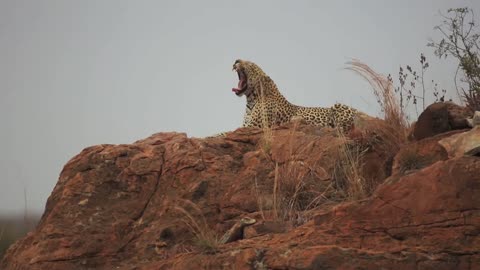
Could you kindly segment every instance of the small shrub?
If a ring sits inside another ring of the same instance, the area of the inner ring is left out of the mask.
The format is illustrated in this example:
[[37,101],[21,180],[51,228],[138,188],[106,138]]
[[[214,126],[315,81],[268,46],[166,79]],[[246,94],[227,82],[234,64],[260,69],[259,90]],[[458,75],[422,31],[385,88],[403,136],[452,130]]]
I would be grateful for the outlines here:
[[201,251],[207,254],[213,254],[217,252],[219,243],[218,239],[207,238],[201,237],[197,237],[195,242],[194,243]]
[[[398,86],[394,87],[394,92],[396,93],[400,108],[405,113],[407,113],[410,106],[414,106],[417,118],[419,114],[419,102],[421,102],[421,111],[425,110],[428,96],[427,95],[427,90],[433,94],[434,102],[444,102],[447,91],[444,89],[439,90],[438,84],[433,80],[431,80],[430,88],[427,86],[426,77],[427,70],[430,66],[425,55],[421,52],[419,61],[420,65],[420,72],[418,72],[408,64],[404,67],[400,66],[398,76]],[[394,81],[390,73],[387,78],[393,85]]]
[[404,150],[400,152],[397,158],[398,166],[399,170],[401,173],[405,173],[409,171],[421,169],[431,163],[432,158],[428,156],[421,155],[418,150],[418,147],[412,146],[413,147],[408,147]]
[[[455,77],[455,84],[457,88],[457,92],[461,98],[472,111],[476,110],[480,110],[480,31],[474,20],[474,11],[466,7],[464,8],[458,8],[448,9],[447,15],[442,15],[443,19],[443,23],[434,28],[441,33],[444,38],[437,42],[432,40],[426,45],[435,48],[434,54],[440,58],[446,58],[449,54],[458,60],[458,68]],[[464,87],[458,86],[457,81],[465,86]]]

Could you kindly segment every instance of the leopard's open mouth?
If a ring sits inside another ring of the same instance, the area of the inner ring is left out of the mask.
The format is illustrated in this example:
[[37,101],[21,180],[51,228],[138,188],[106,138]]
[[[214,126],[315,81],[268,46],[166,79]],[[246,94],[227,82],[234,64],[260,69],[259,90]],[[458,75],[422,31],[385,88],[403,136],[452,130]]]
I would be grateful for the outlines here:
[[243,95],[247,88],[247,78],[244,73],[240,68],[235,68],[233,69],[237,72],[239,80],[238,85],[236,88],[232,88],[232,91],[238,96],[239,96]]

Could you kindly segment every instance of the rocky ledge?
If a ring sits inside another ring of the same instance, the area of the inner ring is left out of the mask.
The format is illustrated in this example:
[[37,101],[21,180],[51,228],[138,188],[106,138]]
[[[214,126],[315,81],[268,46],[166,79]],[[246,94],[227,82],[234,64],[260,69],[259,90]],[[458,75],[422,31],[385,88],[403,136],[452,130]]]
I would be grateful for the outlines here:
[[[178,133],[158,133],[132,144],[120,145],[100,145],[86,148],[66,164],[47,203],[45,212],[35,230],[11,246],[0,264],[1,269],[309,269],[480,269],[480,158],[477,151],[470,155],[460,152],[456,138],[479,138],[479,128],[428,133],[423,127],[421,138],[394,152],[382,146],[383,139],[362,132],[345,137],[334,130],[310,127],[297,122],[267,132],[257,129],[239,129],[222,138],[197,139]],[[346,161],[339,156],[346,145],[357,146],[361,159],[362,191],[353,192],[340,169]],[[242,220],[249,222],[233,235],[224,236]]]

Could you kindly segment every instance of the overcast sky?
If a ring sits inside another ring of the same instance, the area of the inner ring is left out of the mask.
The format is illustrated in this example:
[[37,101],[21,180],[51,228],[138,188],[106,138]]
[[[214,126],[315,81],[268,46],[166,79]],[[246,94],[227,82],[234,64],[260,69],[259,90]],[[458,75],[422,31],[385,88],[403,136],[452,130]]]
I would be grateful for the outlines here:
[[454,62],[434,59],[431,48],[426,47],[429,38],[439,38],[432,28],[442,20],[438,13],[452,7],[470,6],[480,14],[480,1],[413,0],[407,1],[277,1],[225,1],[136,1],[0,0],[0,172],[0,214],[24,211],[24,189],[27,195],[28,212],[42,211],[64,164],[84,148],[91,145],[129,143],[161,131],[187,132],[189,136],[204,136],[237,128],[242,124],[245,100],[234,95],[231,90],[237,83],[237,75],[230,70],[236,58],[255,61],[273,78],[286,97],[293,103],[311,106],[330,106],[336,102],[342,102],[371,114],[378,114],[379,110],[366,82],[343,67],[350,58],[358,58],[379,72],[397,74],[399,65],[412,64],[416,67],[420,53],[424,52],[432,67],[428,76],[447,89],[453,88]]

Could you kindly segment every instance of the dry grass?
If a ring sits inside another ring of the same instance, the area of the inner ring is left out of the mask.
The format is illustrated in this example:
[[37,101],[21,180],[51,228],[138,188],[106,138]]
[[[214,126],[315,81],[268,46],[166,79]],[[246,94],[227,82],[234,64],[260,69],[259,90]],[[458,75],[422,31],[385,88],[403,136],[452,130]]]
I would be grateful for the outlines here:
[[434,160],[433,156],[426,155],[422,155],[419,151],[418,147],[412,146],[405,149],[401,151],[398,155],[398,168],[401,173],[406,173],[409,171],[421,169],[425,167],[429,164]]
[[272,128],[270,123],[274,120],[273,119],[269,119],[268,111],[266,107],[265,106],[266,102],[265,99],[265,95],[262,82],[261,84],[260,82],[260,103],[261,107],[260,107],[262,114],[262,127],[263,133],[262,142],[263,148],[265,153],[269,153],[271,149],[271,146],[273,142],[273,133]]
[[[395,92],[392,82],[386,77],[376,72],[367,65],[357,60],[354,60],[347,63],[347,69],[353,71],[366,80],[371,86],[374,94],[381,109],[383,121],[378,119],[364,117],[361,129],[362,136],[368,140],[367,144],[371,147],[374,147],[378,152],[382,152],[387,159],[392,159],[408,141],[408,137],[412,128]],[[339,178],[344,179],[344,183],[340,183],[345,187],[348,199],[361,199],[368,195],[375,188],[369,185],[369,180],[362,177],[362,158],[363,152],[359,147],[346,144],[340,151],[338,170]]]
[[[309,220],[308,210],[315,208],[325,198],[318,194],[322,193],[321,189],[316,189],[314,184],[312,183],[312,179],[305,175],[304,170],[299,170],[299,164],[292,163],[282,164],[275,163],[273,185],[270,190],[261,191],[258,186],[257,181],[255,181],[255,193],[260,214],[264,220],[271,220],[281,222],[288,222],[295,226],[300,225]],[[334,190],[332,184],[331,190]]]
[[[361,125],[355,124],[359,129],[363,137],[367,139],[367,144],[371,147],[375,147],[376,151],[384,152],[386,156],[392,158],[408,141],[408,135],[411,129],[411,126],[395,92],[392,82],[386,77],[376,72],[367,65],[357,60],[354,60],[347,63],[347,69],[353,71],[366,80],[370,85],[380,107],[382,114],[383,121],[374,118],[364,117],[364,115],[360,115],[356,118],[363,121]],[[337,186],[344,190],[346,194],[346,199],[351,200],[356,200],[366,198],[374,188],[368,179],[365,179],[363,169],[363,157],[365,153],[365,149],[360,145],[347,142],[339,148],[338,159],[335,165],[334,177],[336,181]],[[340,136],[346,138],[342,130],[338,130]]]
[[391,81],[386,77],[374,71],[367,65],[357,60],[347,62],[347,69],[353,71],[368,81],[372,88],[373,92],[376,97],[382,113],[384,121],[372,121],[370,126],[368,128],[375,137],[381,140],[378,144],[383,146],[385,150],[394,153],[398,152],[401,146],[406,143],[411,126],[404,111],[401,106],[395,94],[394,87]]
[[257,177],[255,177],[254,180],[254,188],[255,196],[257,203],[259,212],[263,220],[267,220],[265,212],[265,208],[268,208],[268,202],[266,202],[265,197],[261,192],[259,187],[258,184]]
[[[295,142],[296,124],[290,132],[290,139],[286,139],[290,144],[288,158],[284,162],[280,163],[270,159],[272,166],[273,181],[263,187],[261,191],[256,178],[254,185],[255,193],[260,214],[264,220],[271,220],[281,222],[288,222],[294,226],[301,225],[312,218],[311,210],[326,202],[332,202],[331,194],[335,193],[334,184],[328,181],[319,181],[320,177],[315,172],[318,160],[310,164],[298,157],[307,155],[304,151],[312,146],[310,145],[303,145],[298,149],[294,146]],[[272,143],[275,143],[273,136]]]
[[220,239],[217,233],[209,227],[207,222],[199,207],[193,203],[187,200],[181,201],[184,206],[176,205],[174,209],[179,213],[182,214],[181,222],[185,224],[190,232],[194,235],[195,241],[192,243],[196,246],[203,252],[208,253],[214,253],[217,251],[220,244]]
[[325,202],[332,201],[329,197],[330,193],[335,193],[332,182],[326,183],[321,183],[304,162],[296,160],[291,160],[281,165],[276,164],[275,171],[273,194],[273,216],[274,220],[283,221],[287,221],[296,226],[303,224],[311,219],[310,210],[314,209]]
[[371,189],[369,182],[364,176],[363,171],[363,159],[365,151],[361,146],[348,140],[342,130],[338,127],[337,131],[339,135],[345,142],[338,147],[338,152],[333,174],[333,178],[335,181],[336,187],[344,192],[346,200],[358,200],[363,199],[368,196]]
[[[318,187],[318,179],[311,175],[312,171],[305,168],[310,168],[312,164],[305,164],[294,156],[291,148],[290,158],[281,164],[272,160],[274,177],[271,192],[262,194],[259,190],[255,180],[255,192],[262,218],[270,218],[277,221],[289,221],[296,225],[302,224],[309,219],[308,214],[309,210],[313,209],[327,202],[332,202],[331,198],[346,200],[358,200],[367,197],[374,188],[369,180],[364,177],[364,162],[365,148],[361,145],[347,139],[342,130],[338,129],[339,136],[346,143],[339,145],[331,185]],[[369,140],[368,144],[374,144],[382,151],[393,157],[407,141],[410,125],[395,95],[394,87],[387,77],[377,73],[365,64],[355,60],[348,63],[347,69],[351,70],[363,77],[369,82],[380,106],[383,116],[383,120],[365,121],[365,125],[362,130],[363,136]],[[262,121],[264,133],[263,138],[263,150],[268,154],[275,139],[269,123],[273,120],[268,118],[267,108],[262,108],[263,114]],[[261,84],[261,101],[263,101],[263,88]],[[264,197],[271,198],[267,204]],[[298,155],[303,149],[296,149]],[[266,210],[271,210],[269,215]]]

